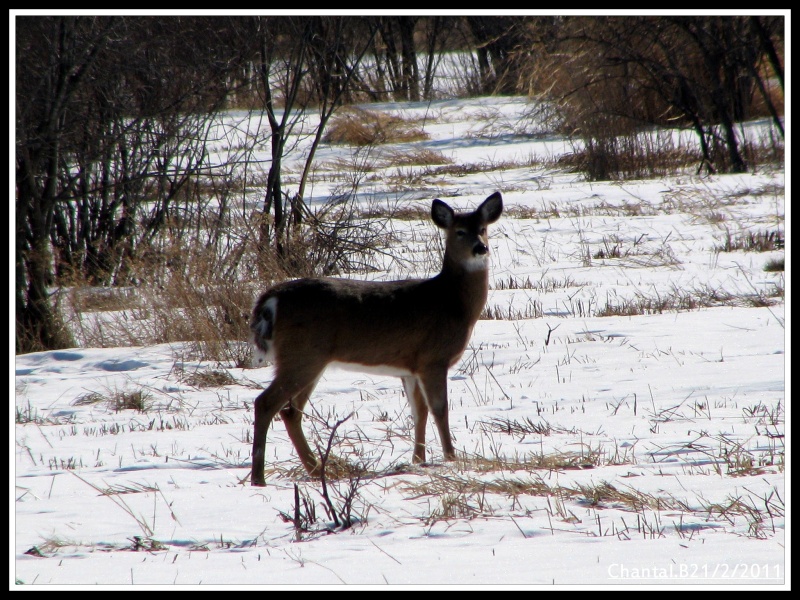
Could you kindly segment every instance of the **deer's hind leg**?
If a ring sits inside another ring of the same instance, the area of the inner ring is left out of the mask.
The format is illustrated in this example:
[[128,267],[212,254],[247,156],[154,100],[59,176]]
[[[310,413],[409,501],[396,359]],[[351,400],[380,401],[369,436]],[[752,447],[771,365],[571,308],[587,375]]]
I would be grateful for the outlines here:
[[316,468],[317,462],[309,447],[301,428],[302,410],[321,373],[321,369],[285,374],[279,369],[271,385],[257,397],[254,404],[254,433],[252,457],[251,486],[266,486],[264,471],[266,437],[269,425],[280,411],[290,437],[304,466],[310,473]]
[[318,375],[314,380],[293,397],[289,404],[280,411],[281,416],[288,434],[305,469],[312,476],[319,476],[320,463],[309,445],[302,428],[303,410],[319,378]]

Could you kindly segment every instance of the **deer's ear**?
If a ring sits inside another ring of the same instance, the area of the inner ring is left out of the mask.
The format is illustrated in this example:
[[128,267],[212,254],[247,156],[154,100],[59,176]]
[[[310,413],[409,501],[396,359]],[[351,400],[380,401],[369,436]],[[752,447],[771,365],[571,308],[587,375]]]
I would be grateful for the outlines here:
[[500,192],[496,192],[489,196],[478,208],[476,212],[478,212],[485,223],[493,223],[499,219],[503,209],[502,196]]
[[439,199],[435,199],[432,204],[431,211],[431,215],[432,219],[437,226],[444,229],[448,229],[452,226],[454,219],[454,210],[445,203]]

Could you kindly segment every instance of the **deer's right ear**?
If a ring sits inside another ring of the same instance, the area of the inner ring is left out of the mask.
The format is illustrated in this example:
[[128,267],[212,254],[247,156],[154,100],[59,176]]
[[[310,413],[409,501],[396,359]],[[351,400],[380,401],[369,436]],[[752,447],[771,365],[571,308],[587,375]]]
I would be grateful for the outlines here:
[[444,229],[448,229],[452,226],[454,219],[454,210],[442,201],[438,199],[434,199],[432,204],[431,213],[432,219],[437,226]]

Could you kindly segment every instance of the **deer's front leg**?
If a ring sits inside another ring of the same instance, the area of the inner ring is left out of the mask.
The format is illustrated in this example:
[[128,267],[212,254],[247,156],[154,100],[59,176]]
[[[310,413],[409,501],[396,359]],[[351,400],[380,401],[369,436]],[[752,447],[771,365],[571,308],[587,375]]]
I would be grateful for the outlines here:
[[445,460],[455,460],[456,456],[452,443],[449,425],[449,411],[447,393],[447,368],[438,367],[429,369],[420,375],[420,380],[428,407],[434,419],[435,424],[439,433],[443,452]]

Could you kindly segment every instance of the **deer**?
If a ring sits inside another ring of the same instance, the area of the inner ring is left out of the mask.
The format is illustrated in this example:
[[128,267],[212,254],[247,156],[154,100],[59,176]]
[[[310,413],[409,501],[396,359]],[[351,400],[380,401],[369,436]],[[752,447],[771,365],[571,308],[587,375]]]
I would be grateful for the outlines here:
[[487,225],[497,222],[503,210],[502,195],[495,191],[472,212],[458,213],[440,199],[432,200],[431,220],[444,231],[445,247],[441,271],[431,278],[393,281],[367,281],[338,278],[304,278],[280,282],[261,294],[255,303],[250,323],[254,368],[274,363],[274,380],[255,398],[251,485],[265,487],[265,445],[269,425],[279,413],[300,461],[311,478],[320,476],[322,466],[307,442],[301,424],[304,408],[325,369],[331,364],[355,371],[400,377],[413,418],[414,429],[413,464],[426,464],[426,429],[429,413],[433,416],[445,462],[457,459],[449,427],[447,382],[448,370],[456,364],[465,350],[488,297],[489,252]]

